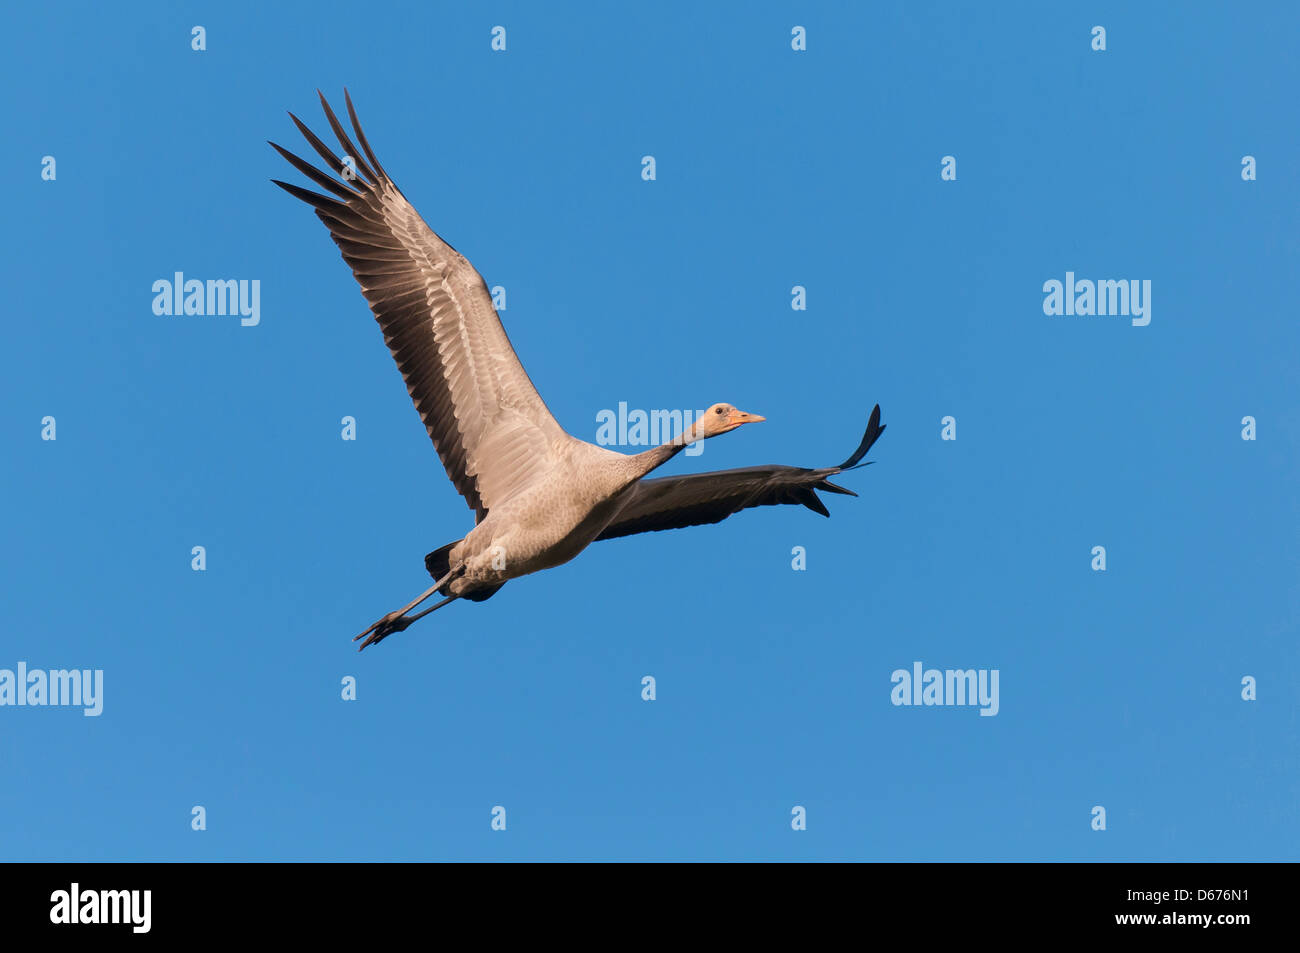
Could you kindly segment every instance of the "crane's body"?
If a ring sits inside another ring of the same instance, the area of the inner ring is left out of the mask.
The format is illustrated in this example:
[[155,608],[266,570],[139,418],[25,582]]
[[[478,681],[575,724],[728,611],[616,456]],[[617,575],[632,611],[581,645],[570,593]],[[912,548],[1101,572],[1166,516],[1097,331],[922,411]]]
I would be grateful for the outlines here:
[[464,575],[450,584],[446,594],[461,595],[568,562],[594,541],[622,509],[641,475],[631,457],[570,437],[556,449],[554,465],[536,481],[488,513],[450,552],[451,562],[467,565]]
[[[829,516],[815,490],[855,495],[827,478],[857,465],[884,429],[877,404],[858,450],[839,466],[813,469],[774,465],[652,479],[646,476],[690,444],[765,418],[717,403],[682,433],[642,454],[621,454],[572,437],[554,420],[513,350],[482,278],[469,262],[429,228],[378,163],[345,92],[349,117],[361,149],[356,147],[322,95],[321,106],[346,158],[342,159],[291,113],[294,123],[333,174],[325,172],[275,144],[270,144],[293,166],[334,197],[275,180],[277,185],[316,208],[360,284],[450,480],[475,513],[476,525],[467,535],[426,555],[426,567],[436,582],[414,602],[387,614],[355,638],[366,648],[453,600],[485,601],[509,580],[568,562],[596,540],[718,522],[745,507],[797,503]],[[437,592],[446,598],[413,616],[406,613]]]

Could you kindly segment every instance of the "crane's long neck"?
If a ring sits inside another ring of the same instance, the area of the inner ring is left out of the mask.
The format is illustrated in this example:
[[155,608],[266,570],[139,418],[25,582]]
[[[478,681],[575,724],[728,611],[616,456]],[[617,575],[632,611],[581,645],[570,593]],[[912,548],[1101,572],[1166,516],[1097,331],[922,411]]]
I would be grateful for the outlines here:
[[627,460],[634,473],[634,479],[640,479],[670,460],[697,439],[694,435],[695,427],[687,427],[683,433],[659,446],[639,454],[629,456]]

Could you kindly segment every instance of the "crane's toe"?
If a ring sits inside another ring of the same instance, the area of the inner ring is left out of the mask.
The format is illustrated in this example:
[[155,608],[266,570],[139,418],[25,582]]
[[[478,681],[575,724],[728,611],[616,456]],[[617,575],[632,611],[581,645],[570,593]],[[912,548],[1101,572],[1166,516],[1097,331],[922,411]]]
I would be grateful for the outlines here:
[[359,648],[359,651],[382,640],[391,634],[405,630],[410,624],[412,620],[403,614],[401,610],[396,610],[387,614],[353,639],[354,641],[366,639]]

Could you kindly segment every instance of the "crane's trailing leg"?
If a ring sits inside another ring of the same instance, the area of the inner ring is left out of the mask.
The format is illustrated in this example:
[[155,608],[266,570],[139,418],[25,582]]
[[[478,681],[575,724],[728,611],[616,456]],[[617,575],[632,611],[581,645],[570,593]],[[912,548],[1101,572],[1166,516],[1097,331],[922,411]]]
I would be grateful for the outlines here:
[[429,598],[443,586],[466,571],[463,565],[447,573],[425,592],[402,608],[387,614],[353,639],[354,642],[365,638],[359,650],[383,640],[387,636],[404,630],[417,620],[459,598],[459,596],[450,596],[431,607],[411,616],[405,614]]

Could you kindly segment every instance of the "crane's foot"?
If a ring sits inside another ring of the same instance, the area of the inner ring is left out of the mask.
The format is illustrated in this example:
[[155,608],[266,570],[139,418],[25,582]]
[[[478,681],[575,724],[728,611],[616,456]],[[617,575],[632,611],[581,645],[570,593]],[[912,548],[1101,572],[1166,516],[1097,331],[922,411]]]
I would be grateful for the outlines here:
[[359,651],[386,638],[387,636],[404,630],[414,622],[461,597],[457,595],[451,595],[432,606],[412,615],[406,615],[409,611],[432,596],[443,585],[465,573],[466,569],[463,565],[443,576],[418,597],[402,608],[388,613],[361,633],[354,637],[353,641],[364,640]]
[[387,614],[354,638],[353,641],[365,639],[359,647],[359,651],[373,644],[380,642],[389,635],[405,630],[415,619],[404,615],[403,610],[396,610]]

